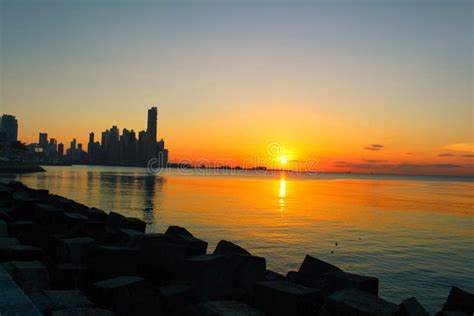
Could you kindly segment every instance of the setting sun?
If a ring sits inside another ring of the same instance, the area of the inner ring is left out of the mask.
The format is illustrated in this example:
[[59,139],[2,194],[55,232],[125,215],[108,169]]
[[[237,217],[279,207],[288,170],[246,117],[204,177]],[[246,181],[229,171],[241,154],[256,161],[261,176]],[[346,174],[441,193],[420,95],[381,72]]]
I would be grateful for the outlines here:
[[281,157],[280,159],[280,163],[283,164],[283,165],[288,163],[288,159],[285,157]]

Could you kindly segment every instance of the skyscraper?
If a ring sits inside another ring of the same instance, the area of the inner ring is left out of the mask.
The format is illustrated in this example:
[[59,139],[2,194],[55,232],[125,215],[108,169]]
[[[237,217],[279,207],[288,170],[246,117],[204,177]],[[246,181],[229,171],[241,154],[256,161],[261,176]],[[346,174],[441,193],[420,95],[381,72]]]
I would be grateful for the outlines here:
[[11,115],[6,115],[6,114],[1,117],[0,124],[0,132],[2,135],[3,142],[7,145],[9,145],[14,142],[18,141],[18,123],[15,117]]
[[90,132],[89,136],[89,140],[87,148],[87,150],[90,156],[91,154],[92,156],[94,149],[94,140],[95,134],[92,132]]
[[63,159],[64,151],[64,145],[63,143],[59,143],[58,146],[58,159],[61,160]]
[[39,135],[39,139],[38,142],[39,146],[45,150],[47,148],[48,144],[48,134],[46,133],[41,133],[40,131]]
[[156,143],[157,135],[157,107],[153,107],[148,110],[147,129],[147,135],[148,141],[151,145]]
[[47,152],[47,156],[50,161],[56,161],[57,159],[57,141],[55,138],[51,138],[49,142],[48,150]]

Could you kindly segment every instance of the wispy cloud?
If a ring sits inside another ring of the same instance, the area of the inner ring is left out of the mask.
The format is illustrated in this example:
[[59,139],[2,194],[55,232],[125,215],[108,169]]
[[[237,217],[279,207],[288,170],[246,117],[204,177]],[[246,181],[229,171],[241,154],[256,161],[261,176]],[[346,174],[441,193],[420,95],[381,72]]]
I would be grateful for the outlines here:
[[[359,169],[363,169],[377,171],[382,172],[386,171],[409,172],[417,171],[418,172],[422,172],[431,169],[454,169],[458,168],[465,167],[465,165],[445,163],[412,163],[406,162],[389,164],[385,163],[374,163],[373,161],[364,160],[369,163],[357,163],[341,161],[337,161],[332,164],[336,167],[342,168]],[[379,161],[383,162],[383,160]]]
[[384,160],[370,159],[364,159],[365,162],[374,163],[383,163],[388,162],[388,160]]
[[461,154],[445,153],[441,153],[437,155],[439,156],[437,157],[453,157],[470,158],[474,158],[474,154]]
[[385,148],[384,147],[384,146],[380,144],[372,144],[370,145],[369,145],[365,147],[362,148],[364,149],[374,151],[379,151]]
[[451,144],[447,145],[442,148],[443,150],[447,150],[461,152],[465,152],[474,153],[474,143],[472,142],[466,142],[468,143],[463,143]]

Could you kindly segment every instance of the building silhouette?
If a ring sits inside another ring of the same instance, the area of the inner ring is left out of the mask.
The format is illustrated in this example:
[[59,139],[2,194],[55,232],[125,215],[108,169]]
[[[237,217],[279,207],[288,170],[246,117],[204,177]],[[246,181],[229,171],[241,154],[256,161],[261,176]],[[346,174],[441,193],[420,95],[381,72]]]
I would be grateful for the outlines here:
[[15,116],[4,114],[0,119],[0,156],[8,157],[13,154],[13,146],[18,140],[18,124],[17,120]]
[[0,140],[4,144],[10,146],[10,145],[18,140],[18,124],[17,120],[14,116],[5,114],[1,116],[0,123]]
[[[38,143],[34,143],[27,146],[29,152],[24,156],[29,160],[46,163],[72,163],[91,164],[145,166],[152,159],[156,159],[154,165],[166,166],[168,161],[168,151],[165,147],[165,143],[163,139],[157,142],[157,123],[158,111],[157,107],[152,107],[148,110],[147,117],[147,129],[137,132],[124,128],[121,134],[119,128],[115,125],[101,133],[101,142],[95,141],[95,135],[93,132],[89,133],[89,138],[85,152],[82,144],[78,144],[75,138],[70,142],[69,148],[65,151],[65,146],[54,138],[48,139],[48,133],[39,132]],[[0,144],[17,141],[18,124],[14,116],[8,115],[3,115],[0,121]]]

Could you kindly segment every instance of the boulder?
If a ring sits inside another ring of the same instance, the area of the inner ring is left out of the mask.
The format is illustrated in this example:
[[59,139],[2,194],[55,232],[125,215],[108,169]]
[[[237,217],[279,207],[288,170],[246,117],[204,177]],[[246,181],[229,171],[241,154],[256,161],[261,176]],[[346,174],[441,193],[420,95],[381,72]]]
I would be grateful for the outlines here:
[[350,288],[366,291],[375,295],[378,295],[378,286],[379,282],[378,278],[367,276],[365,276],[339,271],[335,272],[331,272],[324,274],[324,288],[325,292],[329,293],[333,293],[340,290]]
[[191,233],[184,228],[176,226],[170,226],[165,233],[167,235],[172,236],[174,242],[181,244],[186,246],[186,257],[198,256],[206,254],[207,250],[208,243],[204,241],[194,237]]
[[106,222],[108,227],[110,227],[116,229],[124,228],[127,229],[132,229],[145,233],[146,228],[146,224],[144,221],[134,218],[130,217],[126,217],[117,213],[111,211],[108,215]]
[[252,307],[244,303],[236,301],[208,301],[199,304],[198,307],[199,311],[199,315],[206,316],[226,316],[230,315],[235,316],[264,316],[264,314]]
[[175,277],[177,282],[183,282],[192,285],[198,298],[205,300],[210,299],[227,299],[232,297],[235,277],[235,265],[228,261],[226,257],[222,255],[213,255],[203,255],[186,259],[183,263]]
[[32,221],[16,221],[8,224],[9,233],[10,237],[16,238],[21,242],[25,244],[35,245],[39,236],[41,235],[40,228],[38,224]]
[[58,195],[51,195],[50,198],[51,202],[56,206],[67,211],[76,212],[85,212],[90,208],[85,205],[72,200]]
[[32,220],[34,217],[34,212],[36,203],[40,203],[41,201],[40,199],[32,197],[26,192],[14,192],[12,195],[12,201],[13,213],[12,213],[16,220]]
[[1,248],[8,246],[14,245],[18,245],[20,244],[18,240],[15,238],[6,238],[2,237],[1,239],[0,237],[0,250],[1,252]]
[[[288,271],[285,277],[286,280],[293,283],[298,283],[298,272],[293,270],[289,270],[291,271]],[[318,287],[319,289],[319,286]]]
[[9,237],[8,229],[8,225],[7,222],[1,219],[0,220],[0,238],[7,237]]
[[235,265],[236,269],[234,275],[235,276],[234,283],[234,287],[248,291],[252,291],[255,283],[259,281],[265,281],[266,271],[266,262],[265,258],[256,256],[240,255],[233,255],[228,257],[228,261],[230,266]]
[[94,221],[102,222],[105,223],[107,219],[108,216],[106,212],[102,210],[92,207],[85,211],[84,210],[84,215],[86,215],[87,216],[89,220]]
[[138,253],[137,249],[119,246],[101,246],[97,248],[96,263],[91,263],[94,267],[95,280],[102,280],[107,279],[121,275],[138,275]]
[[74,224],[71,228],[67,233],[67,236],[74,237],[89,237],[99,241],[103,240],[106,233],[106,227],[104,222],[100,221],[94,221],[88,220],[86,221],[80,221]]
[[469,293],[457,287],[452,287],[452,288],[444,305],[442,310],[443,312],[450,311],[457,311],[465,313],[469,315],[474,315],[474,294]]
[[165,315],[181,315],[185,314],[185,310],[194,302],[194,295],[192,287],[187,285],[177,284],[173,284],[158,288],[158,297],[161,302],[162,306],[162,310]]
[[256,283],[255,288],[255,292],[256,306],[265,313],[271,315],[316,315],[323,302],[323,297],[320,291],[286,281],[264,281]]
[[5,187],[0,187],[0,204],[2,207],[7,206],[11,206],[12,200],[12,196],[10,190]]
[[52,290],[46,291],[35,292],[28,295],[37,307],[43,314],[51,314],[56,311],[78,308],[83,307],[93,307],[93,303],[80,291],[76,290]]
[[81,213],[75,212],[63,212],[63,213],[59,215],[56,219],[56,223],[55,224],[59,227],[60,227],[66,232],[73,228],[73,227],[79,223],[88,221],[89,220],[87,216]]
[[32,198],[33,197],[43,200],[47,200],[49,197],[49,190],[45,189],[34,189],[28,188],[27,190]]
[[0,264],[0,314],[7,316],[14,315],[37,316],[41,316],[41,314],[31,301],[12,279],[7,271]]
[[36,203],[34,211],[34,221],[42,226],[52,232],[57,232],[58,228],[55,225],[55,218],[61,215],[64,211],[51,204],[41,203]]
[[175,237],[164,234],[147,234],[134,239],[129,243],[129,246],[137,248],[139,252],[140,268],[140,272],[157,284],[162,285],[168,284],[173,275],[186,258],[188,250],[184,243],[177,243]]
[[60,239],[60,241],[57,253],[57,258],[58,262],[65,263],[74,263],[78,264],[82,263],[85,264],[91,261],[91,257],[93,257],[97,251],[98,246],[96,240],[89,237],[78,237],[76,238]]
[[197,256],[206,254],[207,250],[208,243],[204,241],[194,237],[185,235],[179,235],[177,236],[173,236],[173,241],[178,244],[185,246],[186,251],[185,256],[188,257]]
[[94,284],[95,290],[95,300],[99,306],[109,309],[116,313],[118,315],[156,315],[161,308],[150,284],[144,278],[133,276],[122,276],[102,281]]
[[267,269],[265,275],[265,281],[275,281],[279,280],[281,281],[285,280],[285,276],[279,273]]
[[44,261],[45,257],[43,250],[40,248],[32,246],[18,245],[8,245],[0,249],[0,262],[15,261],[35,261],[33,260]]
[[329,272],[341,272],[341,269],[331,264],[308,255],[306,255],[303,262],[300,267],[297,274],[295,276],[296,282],[304,285],[319,288],[321,287],[322,279],[323,275]]
[[176,236],[181,235],[185,235],[190,237],[194,237],[189,231],[182,227],[176,226],[169,226],[165,233],[165,234],[170,235]]
[[13,222],[14,221],[14,217],[12,215],[12,209],[10,208],[0,208],[0,220],[2,220],[6,222],[7,223]]
[[247,255],[251,255],[248,251],[241,247],[231,242],[225,240],[221,240],[217,245],[214,251],[214,254],[231,255],[229,254]]
[[398,311],[398,307],[397,305],[382,299],[373,294],[355,289],[346,289],[334,293],[327,298],[326,303],[321,309],[320,314],[324,316],[329,315],[355,315],[378,316],[388,316],[395,315]]
[[15,282],[21,287],[23,291],[28,292],[32,292],[49,289],[50,287],[50,283],[49,274],[47,268],[41,263],[37,261],[12,261],[10,262],[6,262],[2,264],[4,268],[10,275]]
[[214,254],[225,256],[229,262],[231,266],[235,266],[235,272],[234,287],[248,291],[253,291],[253,285],[258,281],[264,281],[267,272],[266,269],[266,261],[263,257],[253,256],[247,251],[241,247],[231,242],[224,240],[220,240],[214,251]]
[[0,207],[0,220],[2,220],[8,223],[12,222],[15,220],[12,213],[13,213],[13,210],[9,207]]
[[117,242],[121,244],[125,244],[134,240],[141,237],[145,233],[133,229],[129,229],[121,228],[122,229],[118,229],[116,233],[118,238]]
[[88,293],[91,287],[93,281],[91,272],[89,268],[84,266],[80,264],[68,263],[63,263],[57,264],[52,268],[52,284],[55,289],[78,289]]
[[424,307],[420,304],[416,298],[412,297],[411,298],[405,299],[399,306],[399,310],[397,314],[397,316],[429,316],[428,312],[424,309]]

